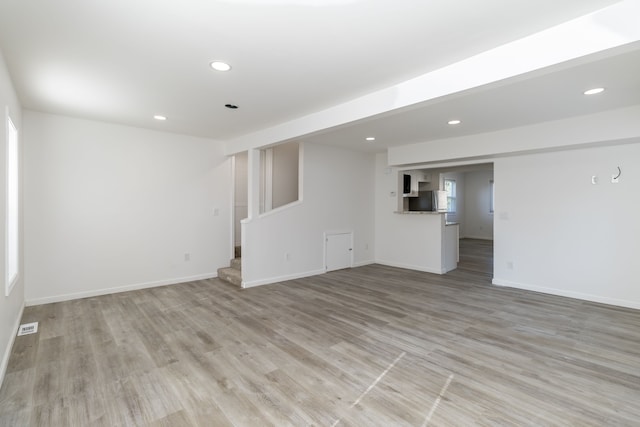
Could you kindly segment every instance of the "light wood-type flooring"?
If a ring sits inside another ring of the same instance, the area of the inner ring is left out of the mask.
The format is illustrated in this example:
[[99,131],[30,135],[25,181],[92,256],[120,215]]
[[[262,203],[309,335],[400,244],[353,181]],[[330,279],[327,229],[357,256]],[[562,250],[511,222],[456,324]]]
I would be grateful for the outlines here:
[[640,426],[640,311],[491,286],[486,275],[462,269],[441,276],[376,265],[371,265],[283,283],[242,290],[215,279],[26,308],[23,322],[40,321],[39,333],[17,338],[0,396],[0,426],[428,426]]
[[488,277],[492,277],[493,271],[493,240],[486,240],[465,238],[459,240],[459,258],[458,269],[477,273]]

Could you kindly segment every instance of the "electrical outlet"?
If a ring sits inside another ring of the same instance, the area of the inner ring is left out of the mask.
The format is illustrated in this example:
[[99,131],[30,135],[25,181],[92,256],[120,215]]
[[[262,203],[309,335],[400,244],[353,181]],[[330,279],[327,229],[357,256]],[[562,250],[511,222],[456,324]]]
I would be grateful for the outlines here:
[[508,270],[513,270],[514,266],[514,265],[513,261],[507,261],[506,265]]
[[184,256],[184,261],[190,261],[190,253],[185,253]]
[[284,255],[285,261],[289,261],[290,259],[290,255],[289,253],[285,253]]

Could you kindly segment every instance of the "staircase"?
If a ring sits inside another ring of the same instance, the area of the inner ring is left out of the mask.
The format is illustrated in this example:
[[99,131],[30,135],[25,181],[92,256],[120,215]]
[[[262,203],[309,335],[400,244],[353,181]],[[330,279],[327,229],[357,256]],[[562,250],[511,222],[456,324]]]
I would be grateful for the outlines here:
[[241,288],[242,284],[241,263],[241,250],[238,245],[235,249],[235,258],[230,261],[230,267],[220,268],[218,270],[218,278]]

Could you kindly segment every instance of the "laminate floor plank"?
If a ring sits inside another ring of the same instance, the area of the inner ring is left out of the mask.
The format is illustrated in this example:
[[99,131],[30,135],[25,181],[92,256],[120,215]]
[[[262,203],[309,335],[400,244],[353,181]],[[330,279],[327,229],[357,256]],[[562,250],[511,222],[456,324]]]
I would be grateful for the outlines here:
[[443,276],[377,265],[370,265],[272,285],[242,290],[213,279],[25,308],[23,322],[40,321],[38,333],[16,338],[0,395],[0,426],[365,426],[638,426],[640,417],[640,311],[490,285],[491,241],[461,241],[461,267]]
[[[0,393],[0,419],[21,419],[33,406],[34,387],[36,379],[36,367],[12,372],[8,372],[5,376]],[[13,425],[9,423],[3,424],[2,425]],[[11,413],[20,415],[12,416]],[[12,424],[16,426],[21,424]]]
[[163,376],[171,386],[172,390],[169,396],[176,400],[192,423],[187,425],[212,425],[224,427],[233,425],[222,410],[214,397],[220,393],[219,380],[213,377],[212,371],[184,363],[173,363],[160,369],[159,374]]
[[459,256],[458,269],[469,271],[478,274],[491,274],[493,271],[493,240],[476,239],[468,238],[459,239]]

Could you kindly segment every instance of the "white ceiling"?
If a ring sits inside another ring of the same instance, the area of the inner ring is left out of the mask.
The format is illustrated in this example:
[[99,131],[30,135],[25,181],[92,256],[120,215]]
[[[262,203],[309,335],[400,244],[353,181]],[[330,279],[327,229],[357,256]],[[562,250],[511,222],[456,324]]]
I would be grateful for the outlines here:
[[[434,70],[612,4],[615,0],[430,0],[190,0],[174,1],[142,0],[0,0],[0,45],[23,108],[224,140],[252,133],[332,106]],[[451,130],[440,123],[454,115],[465,117],[455,136],[578,114],[640,102],[629,92],[640,93],[636,76],[640,75],[638,51],[626,51],[587,63],[577,61],[575,70],[532,74],[531,79],[517,79],[512,83],[481,88],[382,117],[314,136],[310,140],[347,145],[360,150],[379,150],[390,145],[451,136]],[[580,91],[593,82],[599,84],[598,76],[605,76],[610,87],[597,108],[583,99]],[[213,72],[208,65],[211,60],[226,60],[234,68],[228,73]],[[359,142],[363,134],[378,136],[376,143],[364,148]],[[151,117],[156,114],[168,115],[167,122],[156,122]],[[224,108],[226,102],[239,105],[238,111]]]
[[[341,146],[359,151],[378,152],[389,147],[487,132],[561,119],[640,104],[640,41],[632,44],[591,55],[516,77],[436,99],[327,130],[302,138],[307,142]],[[605,91],[599,95],[584,96],[584,90],[605,86]],[[455,119],[461,120],[460,125],[448,126],[448,121]],[[375,142],[366,142],[365,137],[376,137]]]

